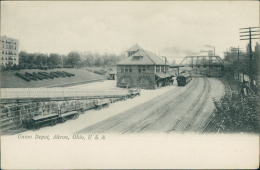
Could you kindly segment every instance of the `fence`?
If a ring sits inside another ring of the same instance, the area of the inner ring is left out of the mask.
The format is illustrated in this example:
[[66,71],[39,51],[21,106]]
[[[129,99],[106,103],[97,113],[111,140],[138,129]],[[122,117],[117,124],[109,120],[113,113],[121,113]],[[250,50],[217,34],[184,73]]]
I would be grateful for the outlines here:
[[242,88],[245,88],[250,89],[257,93],[259,91],[258,87],[259,89],[259,77],[255,75],[253,76],[252,77],[252,83],[249,76],[243,73],[245,72],[241,71],[233,70],[229,68],[228,67],[225,71],[225,74],[228,75],[229,78],[232,78],[237,81]]

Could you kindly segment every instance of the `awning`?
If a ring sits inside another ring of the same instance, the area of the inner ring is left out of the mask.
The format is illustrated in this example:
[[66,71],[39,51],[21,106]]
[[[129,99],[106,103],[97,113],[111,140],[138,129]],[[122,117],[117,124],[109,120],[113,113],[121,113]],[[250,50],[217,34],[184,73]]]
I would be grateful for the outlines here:
[[109,72],[110,75],[115,75],[117,73],[114,71]]
[[161,79],[165,78],[169,78],[173,76],[167,73],[156,73],[156,77],[157,76]]
[[176,76],[176,72],[174,71],[170,71],[168,72],[171,76],[175,77]]

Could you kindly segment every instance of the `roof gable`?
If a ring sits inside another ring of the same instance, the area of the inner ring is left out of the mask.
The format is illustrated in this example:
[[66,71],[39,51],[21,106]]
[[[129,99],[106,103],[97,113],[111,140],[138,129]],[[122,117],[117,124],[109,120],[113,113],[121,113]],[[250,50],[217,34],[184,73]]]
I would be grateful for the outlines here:
[[137,44],[135,44],[135,45],[128,49],[126,52],[139,51],[137,50],[143,49]]
[[[154,55],[152,52],[141,49],[135,53],[123,60],[117,63],[117,65],[165,65],[165,61],[162,59]],[[167,62],[166,65],[169,65]],[[139,57],[140,56],[142,57]]]

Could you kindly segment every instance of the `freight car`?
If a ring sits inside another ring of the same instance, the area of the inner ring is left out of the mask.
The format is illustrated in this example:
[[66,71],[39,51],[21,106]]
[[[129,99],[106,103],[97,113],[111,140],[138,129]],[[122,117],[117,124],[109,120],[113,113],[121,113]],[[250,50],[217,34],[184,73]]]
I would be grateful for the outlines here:
[[191,74],[187,72],[184,73],[177,76],[177,82],[179,86],[185,86],[188,82],[192,80]]
[[68,119],[75,119],[79,117],[79,115],[77,111],[71,111],[73,112],[68,112],[63,114],[59,113],[60,114],[50,114],[42,116],[32,117],[26,120],[23,120],[22,125],[24,127],[30,129],[36,130],[40,129],[40,127],[48,125],[53,126],[58,123],[63,123]]

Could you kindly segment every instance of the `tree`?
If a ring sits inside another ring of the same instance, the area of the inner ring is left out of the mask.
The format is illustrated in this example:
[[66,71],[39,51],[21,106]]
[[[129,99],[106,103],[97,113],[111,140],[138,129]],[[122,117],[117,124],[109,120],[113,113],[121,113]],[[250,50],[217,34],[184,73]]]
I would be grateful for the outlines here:
[[78,52],[74,51],[73,51],[69,53],[68,56],[68,63],[70,63],[73,68],[80,60],[80,56]]
[[109,67],[113,67],[114,65],[115,64],[111,61],[109,61],[106,65]]
[[104,66],[104,60],[101,56],[99,59],[98,57],[98,66]]
[[31,64],[35,64],[36,62],[36,54],[34,53],[29,53],[28,55],[28,59],[27,63]]
[[13,66],[13,70],[17,70],[18,68],[16,64],[16,62]]
[[28,63],[28,53],[25,51],[21,51],[19,54],[19,64]]
[[37,54],[35,63],[37,66],[41,66],[42,64],[42,59],[41,55]]
[[53,65],[57,65],[62,64],[62,62],[61,58],[58,54],[52,53],[51,52],[49,59],[49,63],[50,61]]
[[68,63],[68,57],[66,55],[62,55],[62,61],[63,67],[65,65],[69,65],[71,63]]
[[12,65],[9,63],[8,63],[5,68],[5,70],[11,70],[12,69]]
[[48,62],[47,65],[50,69],[51,68],[53,67],[53,63],[52,62]]

